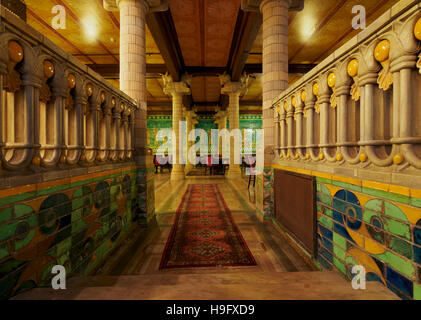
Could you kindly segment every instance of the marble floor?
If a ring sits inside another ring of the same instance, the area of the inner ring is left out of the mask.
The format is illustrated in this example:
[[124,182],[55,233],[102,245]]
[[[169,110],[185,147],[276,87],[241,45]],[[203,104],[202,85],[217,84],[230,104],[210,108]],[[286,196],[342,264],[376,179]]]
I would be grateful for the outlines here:
[[[248,189],[246,179],[229,180],[222,176],[189,176],[183,181],[170,181],[170,175],[166,172],[155,175],[156,219],[145,229],[129,238],[92,277],[72,277],[68,282],[69,289],[58,292],[48,288],[31,290],[14,298],[19,299],[397,299],[394,295],[384,287],[375,283],[368,285],[366,290],[353,290],[350,282],[346,281],[338,272],[320,272],[305,255],[299,254],[292,244],[269,223],[262,223],[257,220],[255,209],[255,194],[252,186]],[[217,184],[250,250],[257,262],[257,266],[166,269],[158,270],[163,251],[174,220],[176,210],[188,184]]]
[[[274,228],[271,224],[261,224],[256,217],[254,188],[247,189],[247,184],[244,180],[236,181],[228,181],[222,176],[207,176],[189,177],[182,181],[173,182],[169,180],[169,174],[156,174],[155,184],[156,188],[156,225],[151,228],[142,240],[140,245],[134,241],[133,247],[127,246],[127,250],[121,250],[97,273],[101,275],[134,275],[164,273],[190,273],[225,272],[229,269],[233,269],[250,272],[276,272],[311,271],[316,270],[312,264],[297,253],[294,249]],[[210,184],[217,184],[232,215],[257,263],[255,267],[194,268],[165,270],[157,271],[166,242],[173,223],[175,213],[186,190],[188,184]],[[121,256],[128,256],[124,260]],[[128,262],[122,264],[123,260]]]

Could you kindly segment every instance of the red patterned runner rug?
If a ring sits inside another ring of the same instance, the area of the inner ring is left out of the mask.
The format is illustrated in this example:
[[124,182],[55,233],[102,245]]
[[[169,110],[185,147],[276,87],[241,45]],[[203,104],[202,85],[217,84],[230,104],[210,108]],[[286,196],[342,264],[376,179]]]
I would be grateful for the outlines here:
[[230,211],[225,202],[217,185],[213,184],[189,184],[177,210],[175,220],[164,250],[159,269],[197,267],[230,266],[255,266],[256,262],[233,219]]

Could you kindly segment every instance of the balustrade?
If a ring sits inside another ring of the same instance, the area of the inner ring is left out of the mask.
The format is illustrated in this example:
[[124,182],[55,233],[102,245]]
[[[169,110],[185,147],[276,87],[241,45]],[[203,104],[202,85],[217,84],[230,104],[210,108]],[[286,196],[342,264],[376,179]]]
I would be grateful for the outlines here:
[[0,39],[0,154],[2,169],[14,171],[26,169],[35,171],[76,166],[85,166],[111,162],[132,160],[134,151],[134,132],[136,103],[131,98],[111,85],[104,79],[55,46],[42,36],[23,22],[2,11]]
[[385,167],[397,166],[398,171],[411,166],[421,170],[421,9],[417,2],[413,7],[389,19],[373,25],[383,25],[381,29],[372,28],[364,33],[372,35],[351,40],[354,45],[347,43],[273,101],[273,108],[275,116],[277,151],[277,159],[310,162]]

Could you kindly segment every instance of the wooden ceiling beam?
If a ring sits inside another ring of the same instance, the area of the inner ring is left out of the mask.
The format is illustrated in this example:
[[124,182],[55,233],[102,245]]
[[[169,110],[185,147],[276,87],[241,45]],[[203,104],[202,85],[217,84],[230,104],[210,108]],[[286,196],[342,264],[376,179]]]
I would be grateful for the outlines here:
[[230,74],[233,81],[238,81],[242,75],[248,55],[252,48],[259,31],[262,24],[262,15],[258,12],[249,12],[243,11],[240,7],[232,41],[227,67],[228,73]]
[[151,13],[146,16],[146,22],[151,33],[166,64],[168,72],[172,76],[174,81],[181,81],[181,75],[185,67],[184,62],[175,27],[170,9],[168,11]]

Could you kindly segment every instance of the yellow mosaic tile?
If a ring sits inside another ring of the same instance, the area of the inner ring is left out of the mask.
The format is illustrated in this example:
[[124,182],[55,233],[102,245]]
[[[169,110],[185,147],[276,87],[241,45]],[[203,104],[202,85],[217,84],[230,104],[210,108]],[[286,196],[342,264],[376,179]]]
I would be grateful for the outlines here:
[[389,185],[382,183],[378,182],[370,181],[363,180],[362,183],[362,187],[370,188],[380,190],[387,192],[388,192],[389,188]]
[[325,173],[313,171],[312,170],[311,174],[317,177],[323,178],[325,179],[332,180],[332,174]]
[[417,221],[421,219],[421,209],[419,208],[412,207],[401,204],[394,202],[393,203],[401,209],[405,214],[407,218],[410,223],[415,225],[417,222]]
[[332,178],[333,180],[342,182],[347,183],[358,186],[361,186],[362,184],[362,180],[360,179],[352,178],[343,176],[333,175]]
[[421,199],[421,190],[419,189],[410,189],[410,196],[412,197]]
[[402,186],[396,185],[389,185],[389,187],[388,191],[392,193],[399,194],[410,197],[410,188]]
[[336,186],[328,184],[324,185],[328,188],[332,196],[334,196],[338,191],[342,189],[341,187]]

